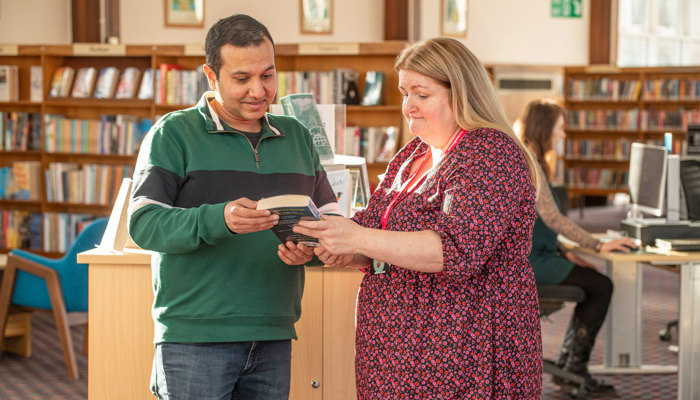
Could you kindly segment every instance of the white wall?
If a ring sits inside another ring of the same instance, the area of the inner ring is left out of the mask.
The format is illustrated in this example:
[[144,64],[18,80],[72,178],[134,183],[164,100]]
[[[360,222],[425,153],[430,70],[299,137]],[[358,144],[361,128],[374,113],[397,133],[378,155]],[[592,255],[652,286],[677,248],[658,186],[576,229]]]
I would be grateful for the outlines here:
[[[590,0],[583,0],[582,18],[550,18],[550,0],[469,0],[467,37],[463,41],[482,62],[488,64],[571,65],[588,65],[588,47]],[[440,0],[418,0],[420,12],[420,38],[424,39],[440,35]]]
[[166,44],[203,43],[209,26],[221,18],[237,13],[249,14],[266,25],[276,43],[319,42],[374,42],[383,40],[383,1],[371,0],[334,1],[333,20],[333,34],[300,34],[300,16],[299,11],[300,1],[294,0],[206,0],[204,12],[204,28],[164,28],[164,8],[162,0],[120,0],[121,39],[124,44],[148,44],[153,43]]
[[[277,43],[316,42],[374,42],[383,40],[384,1],[379,0],[334,0],[333,35],[299,34],[299,0],[205,0],[205,28],[164,28],[164,8],[162,0],[120,0],[121,42],[128,44],[168,44],[203,43],[207,28],[218,19],[238,12],[250,14],[266,25]],[[588,65],[588,34],[590,1],[584,0],[583,17],[579,19],[550,18],[550,0],[471,0],[469,4],[468,34],[464,42],[485,64]],[[0,43],[23,44],[71,43],[70,0],[0,0]],[[420,38],[427,38],[440,35],[440,0],[416,0],[419,4]]]
[[72,36],[70,4],[72,0],[0,0],[0,43],[5,44],[63,44],[71,42]]

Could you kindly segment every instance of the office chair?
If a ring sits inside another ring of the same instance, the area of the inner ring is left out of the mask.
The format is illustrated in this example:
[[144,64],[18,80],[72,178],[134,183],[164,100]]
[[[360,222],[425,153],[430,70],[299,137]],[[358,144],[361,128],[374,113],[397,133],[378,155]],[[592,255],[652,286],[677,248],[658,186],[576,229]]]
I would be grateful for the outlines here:
[[[545,318],[555,312],[563,308],[565,302],[571,302],[578,303],[584,301],[586,297],[585,292],[580,287],[567,285],[552,285],[538,284],[537,287],[540,310],[540,318]],[[573,383],[569,394],[578,399],[587,399],[587,392],[585,388],[585,377],[564,370],[551,360],[543,358],[543,372]]]
[[107,218],[100,218],[87,225],[77,237],[69,251],[61,259],[53,259],[41,256],[19,249],[14,249],[9,253],[0,291],[0,332],[4,331],[8,313],[11,304],[35,309],[52,311],[62,346],[66,365],[71,379],[78,379],[79,375],[69,325],[87,324],[88,296],[88,265],[77,263],[77,254],[92,248],[100,242],[107,224]]

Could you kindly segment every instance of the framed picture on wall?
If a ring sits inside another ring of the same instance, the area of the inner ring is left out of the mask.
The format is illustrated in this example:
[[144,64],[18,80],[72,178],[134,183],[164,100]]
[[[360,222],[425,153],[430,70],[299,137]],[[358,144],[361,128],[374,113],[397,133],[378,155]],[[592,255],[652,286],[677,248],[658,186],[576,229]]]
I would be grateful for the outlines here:
[[204,0],[164,0],[165,4],[165,27],[190,27],[199,28],[203,27],[204,17]]
[[441,33],[443,36],[462,37],[467,37],[468,6],[468,0],[441,0]]
[[333,0],[300,0],[300,19],[301,33],[332,34],[332,14]]

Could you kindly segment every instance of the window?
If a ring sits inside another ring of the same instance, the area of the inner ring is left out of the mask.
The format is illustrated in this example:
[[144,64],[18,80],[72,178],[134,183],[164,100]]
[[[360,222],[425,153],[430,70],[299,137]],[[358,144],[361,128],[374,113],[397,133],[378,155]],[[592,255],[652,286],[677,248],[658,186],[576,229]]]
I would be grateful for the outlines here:
[[618,45],[617,64],[622,67],[697,65],[700,65],[700,0],[619,0],[618,17]]

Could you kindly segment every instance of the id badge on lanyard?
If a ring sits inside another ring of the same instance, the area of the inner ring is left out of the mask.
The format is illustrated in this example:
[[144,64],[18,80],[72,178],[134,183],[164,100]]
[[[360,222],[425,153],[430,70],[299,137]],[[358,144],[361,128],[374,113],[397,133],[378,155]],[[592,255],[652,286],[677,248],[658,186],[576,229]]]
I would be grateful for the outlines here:
[[[401,190],[400,189],[387,206],[381,218],[381,229],[386,231],[389,216],[394,207],[422,184],[430,170],[426,171],[421,177],[414,182],[412,182],[425,163],[428,161],[427,152],[426,155],[422,157],[421,163],[412,175],[408,178],[407,182]],[[372,265],[370,269],[370,275],[381,274],[388,272],[391,268],[391,264],[377,260],[372,260]],[[444,153],[447,154],[459,141],[467,132],[462,128],[454,138]]]

